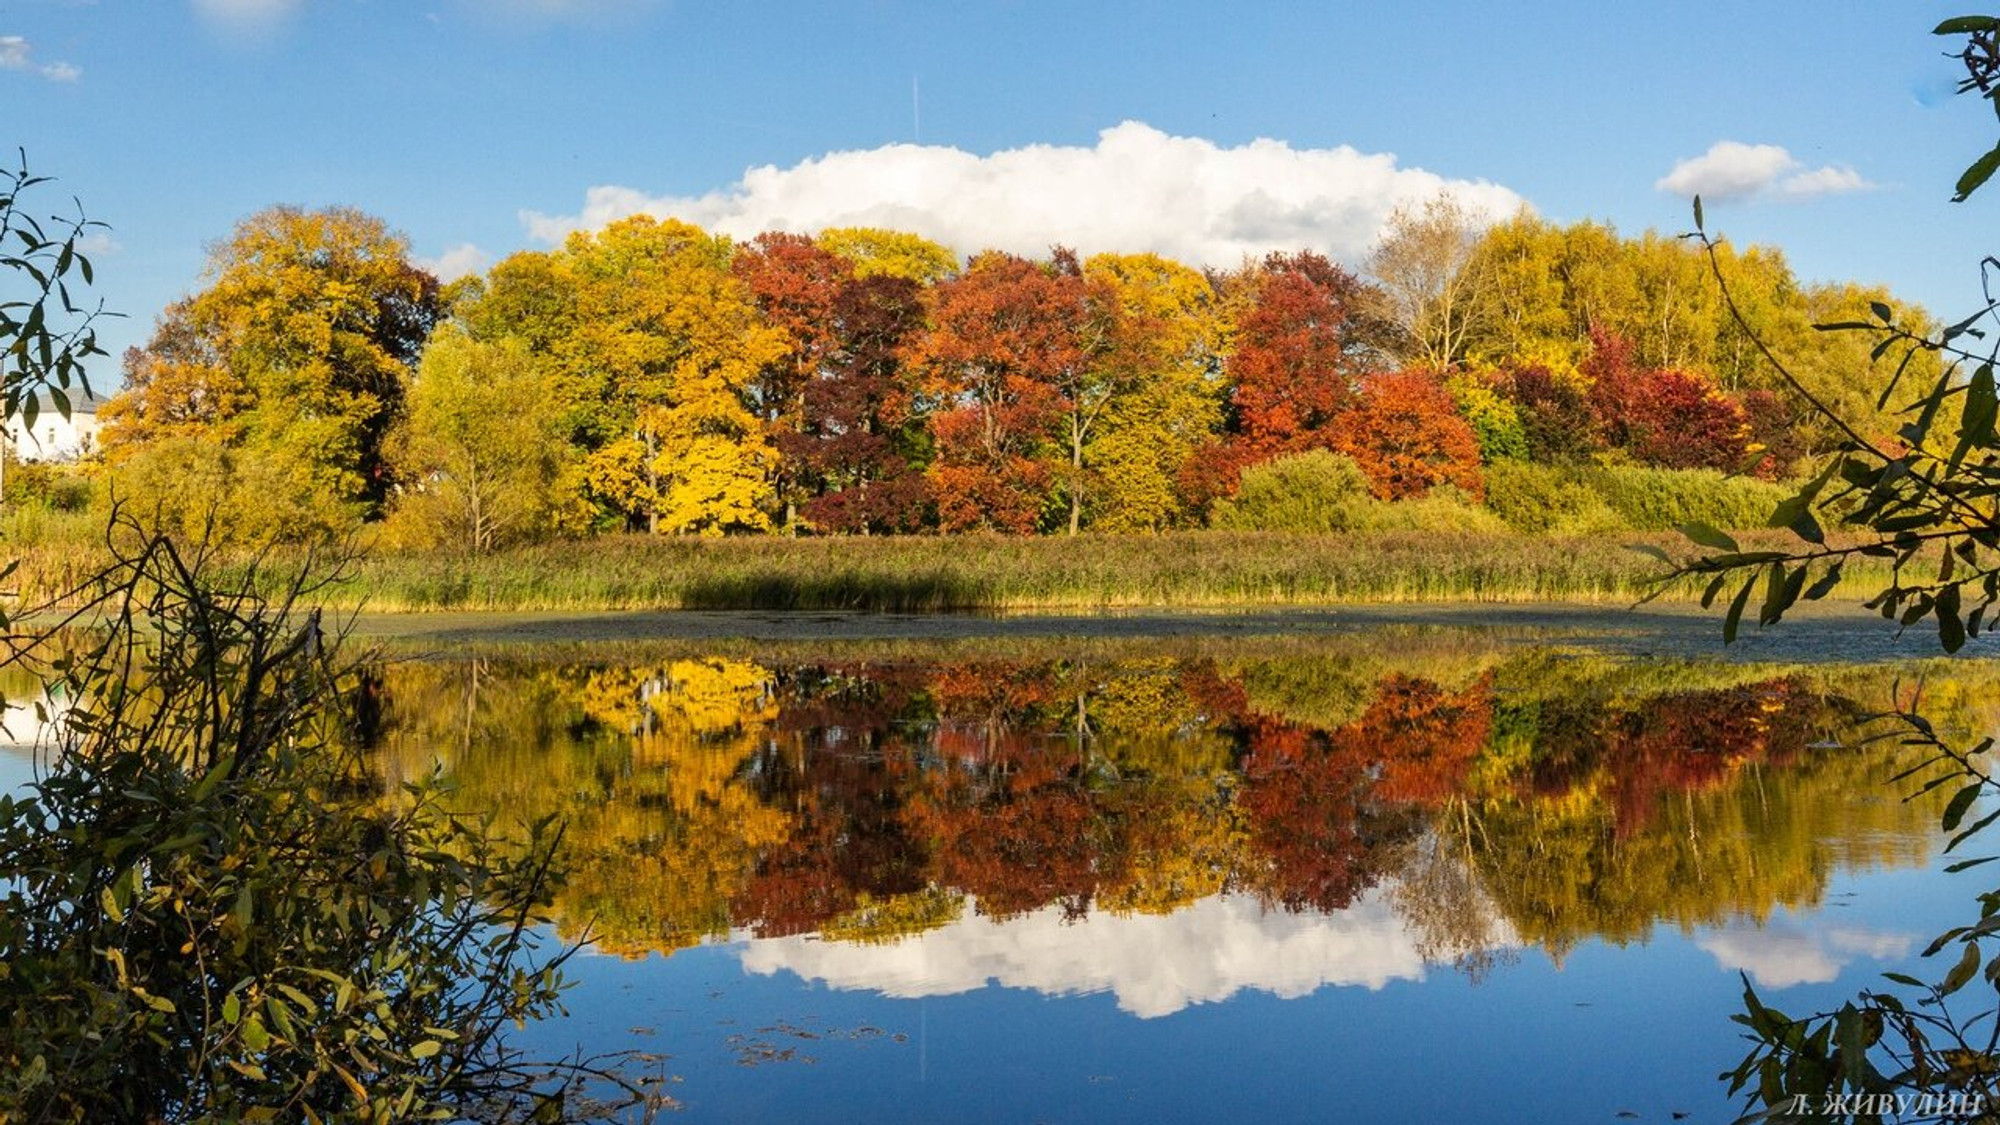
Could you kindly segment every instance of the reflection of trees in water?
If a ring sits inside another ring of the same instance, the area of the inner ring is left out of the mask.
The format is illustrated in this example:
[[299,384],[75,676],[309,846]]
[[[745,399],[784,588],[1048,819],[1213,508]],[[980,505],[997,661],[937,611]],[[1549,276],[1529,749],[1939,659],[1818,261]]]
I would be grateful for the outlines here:
[[489,662],[397,665],[385,670],[384,773],[405,778],[441,759],[469,804],[565,818],[571,874],[557,907],[574,929],[589,923],[612,950],[673,949],[738,927],[764,937],[818,932],[841,940],[888,942],[978,912],[1002,918],[1047,907],[1162,914],[1221,892],[1250,893],[1274,909],[1333,912],[1381,885],[1429,959],[1480,968],[1509,943],[1530,942],[1560,955],[1588,936],[1634,941],[1663,920],[1685,927],[1814,900],[1836,866],[1920,861],[1931,808],[1856,799],[1886,769],[1882,756],[1817,748],[1849,731],[1856,715],[1836,675],[1695,669],[1679,681],[1606,662],[1487,654],[1394,667],[1344,654],[1315,669],[1310,659],[971,660],[879,664],[863,660],[773,667],[719,657],[611,667]]

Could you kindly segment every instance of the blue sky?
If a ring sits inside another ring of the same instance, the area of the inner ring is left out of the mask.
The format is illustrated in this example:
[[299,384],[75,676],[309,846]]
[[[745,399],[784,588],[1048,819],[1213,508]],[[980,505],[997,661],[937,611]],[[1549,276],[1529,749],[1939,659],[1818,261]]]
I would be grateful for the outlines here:
[[1960,206],[1946,201],[1957,172],[2000,134],[1989,110],[1948,93],[1957,73],[1927,29],[1960,8],[1938,4],[1267,3],[902,2],[727,4],[634,0],[0,0],[0,137],[114,227],[99,264],[102,296],[129,317],[106,333],[115,348],[142,338],[162,304],[198,285],[205,245],[271,203],[357,205],[409,234],[414,253],[449,269],[481,264],[632,209],[673,210],[733,234],[767,223],[875,222],[1027,250],[1050,242],[1225,258],[1263,240],[1318,246],[1356,265],[1389,206],[1447,185],[1499,210],[1521,199],[1552,220],[1606,219],[1628,233],[1688,226],[1686,199],[1660,186],[1681,162],[1705,157],[1674,180],[1708,185],[1710,227],[1784,248],[1802,276],[1879,281],[1948,315],[1974,306],[1979,255],[1990,252],[2000,188]]

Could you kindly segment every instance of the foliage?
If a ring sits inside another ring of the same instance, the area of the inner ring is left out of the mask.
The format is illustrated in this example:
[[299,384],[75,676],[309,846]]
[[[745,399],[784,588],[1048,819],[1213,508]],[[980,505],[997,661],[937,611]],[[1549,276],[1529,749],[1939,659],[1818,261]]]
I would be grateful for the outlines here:
[[1543,464],[1580,461],[1602,447],[1596,416],[1589,406],[1586,380],[1579,374],[1538,364],[1503,369],[1496,385],[1505,399],[1515,407],[1529,459]]
[[548,525],[557,449],[546,387],[524,342],[511,337],[494,344],[476,341],[452,325],[439,331],[426,349],[409,398],[409,412],[390,442],[396,470],[403,482],[389,525],[414,546],[449,545],[478,552],[533,538]]
[[313,211],[278,206],[249,217],[210,252],[208,287],[166,310],[147,348],[127,355],[128,389],[106,406],[104,444],[119,481],[125,462],[137,462],[127,486],[138,492],[171,490],[173,482],[144,480],[149,446],[181,438],[220,447],[230,471],[217,504],[236,510],[229,531],[252,539],[308,537],[327,528],[340,529],[375,511],[391,485],[384,449],[388,431],[400,412],[408,379],[439,311],[437,281],[408,262],[406,241],[375,218],[344,207]]
[[504,1044],[505,1026],[557,1010],[562,957],[537,954],[531,931],[551,885],[555,839],[544,820],[513,845],[490,823],[453,814],[433,780],[378,794],[357,752],[371,736],[365,682],[304,605],[316,585],[298,577],[271,603],[242,586],[215,586],[201,556],[187,557],[165,538],[124,545],[83,608],[104,623],[82,642],[62,633],[27,638],[13,659],[41,676],[57,734],[50,762],[24,795],[0,796],[0,942],[9,952],[0,987],[8,995],[0,1035],[0,1114],[22,1121],[309,1120],[379,1122],[556,1112],[583,1067],[537,1067]]
[[1355,530],[1367,523],[1362,511],[1371,504],[1368,479],[1352,458],[1322,449],[1275,458],[1246,470],[1236,496],[1216,504],[1210,515],[1210,525],[1225,530],[1325,533]]
[[1643,464],[1682,469],[1697,468],[1732,470],[1743,463],[1748,425],[1742,409],[1696,375],[1673,369],[1640,370],[1633,365],[1629,343],[1605,331],[1592,333],[1592,352],[1579,371],[1590,383],[1589,400],[1604,442]]
[[6,417],[20,416],[32,430],[44,395],[66,419],[72,407],[70,391],[74,387],[90,393],[85,361],[105,354],[97,342],[96,321],[106,315],[101,302],[92,307],[78,303],[72,291],[92,284],[95,271],[86,251],[88,237],[105,229],[105,225],[87,218],[79,203],[73,215],[38,218],[25,196],[51,181],[47,177],[32,175],[23,151],[14,170],[0,169],[0,276],[9,282],[0,295],[0,401]]
[[904,358],[908,343],[922,328],[923,304],[917,283],[891,274],[877,274],[844,284],[834,302],[834,316],[840,332],[831,360],[804,389],[805,426],[799,433],[778,435],[778,446],[813,495],[800,506],[803,518],[816,529],[839,533],[914,532],[927,524],[928,485],[919,468],[927,452],[916,392]]
[[[1674,567],[1674,579],[1706,579],[1705,606],[1734,585],[1724,622],[1724,640],[1734,640],[1759,583],[1765,591],[1755,620],[1773,626],[1800,601],[1816,599],[1857,559],[1886,558],[1894,569],[1868,605],[1905,628],[1929,617],[1945,652],[1955,652],[1990,626],[1988,615],[2000,594],[2000,441],[1994,365],[2000,354],[1977,325],[1995,310],[1990,299],[1975,315],[1938,331],[1882,301],[1872,302],[1865,317],[1816,326],[1871,341],[1870,358],[1894,356],[1896,374],[1877,402],[1886,407],[1902,379],[1912,392],[1894,440],[1883,440],[1819,396],[1773,350],[1758,343],[1766,361],[1821,422],[1839,431],[1840,441],[1822,469],[1773,511],[1769,523],[1792,532],[1794,543],[1773,551],[1748,550],[1715,529],[1691,524],[1684,532],[1708,553]],[[2000,894],[1980,894],[1978,921],[1939,934],[1924,955],[1956,950],[1952,966],[1935,980],[1888,973],[1903,992],[1867,990],[1839,1008],[1796,1019],[1764,1004],[1746,979],[1742,1023],[1751,1047],[1739,1066],[1722,1076],[1765,1114],[1793,1114],[1840,1096],[1907,1113],[1898,1094],[1943,1119],[1986,1118],[1996,1096],[1995,1039],[1990,995],[1970,1018],[1952,998],[1982,975],[1990,986],[2000,975],[1989,944]],[[1940,820],[1954,850],[2000,818],[1993,812],[1967,823],[1978,799],[1996,788],[1986,756],[1994,738],[1960,750],[1920,711],[1920,698],[1898,699],[1892,726],[1881,735],[1922,749],[1928,759],[1898,779],[1922,778],[1921,793],[1952,791]],[[1970,76],[1960,89],[1989,93],[1999,19],[1982,16],[1947,20],[1936,33],[1970,37],[1960,57]],[[1723,301],[1741,323],[1733,282],[1705,231],[1697,198],[1694,238],[1707,248]],[[1998,148],[1960,177],[1957,199],[1974,192],[2000,163]],[[1969,870],[1992,856],[1953,863],[1947,871]],[[1924,368],[1940,359],[1946,365],[1932,378]],[[1851,533],[1831,541],[1828,525]]]
[[924,286],[933,285],[959,272],[961,263],[957,255],[938,243],[911,233],[874,228],[829,228],[817,234],[815,241],[820,247],[852,262],[857,278],[884,276],[901,278]]
[[1519,408],[1495,389],[1498,372],[1457,372],[1445,379],[1444,386],[1451,395],[1458,412],[1472,429],[1477,440],[1482,463],[1489,465],[1500,460],[1525,460],[1529,455],[1527,437]]
[[1092,526],[1109,531],[1159,530],[1188,522],[1193,513],[1178,484],[1179,475],[1199,448],[1213,440],[1221,421],[1221,365],[1230,329],[1221,299],[1207,279],[1192,269],[1156,255],[1097,255],[1085,262],[1086,276],[1098,282],[1117,312],[1110,361],[1122,368],[1088,443],[1092,471]]
[[1080,337],[1088,311],[1079,274],[1057,262],[1042,264],[992,251],[975,258],[965,272],[933,289],[932,330],[923,340],[915,361],[940,407],[931,417],[938,450],[929,474],[942,525],[951,532],[987,528],[1019,532],[1032,531],[1039,521],[1044,493],[1054,481],[1049,446],[1057,422],[1074,407],[1058,381],[1087,364],[1086,342]]
[[1624,529],[1624,521],[1592,484],[1588,471],[1516,461],[1491,464],[1485,470],[1486,504],[1512,528],[1528,534],[1578,535]]
[[1374,495],[1391,500],[1419,497],[1438,485],[1449,485],[1475,500],[1483,494],[1479,444],[1472,430],[1460,416],[1451,397],[1436,376],[1420,370],[1375,373],[1365,378],[1357,403],[1341,417],[1334,445],[1354,459],[1368,476]]

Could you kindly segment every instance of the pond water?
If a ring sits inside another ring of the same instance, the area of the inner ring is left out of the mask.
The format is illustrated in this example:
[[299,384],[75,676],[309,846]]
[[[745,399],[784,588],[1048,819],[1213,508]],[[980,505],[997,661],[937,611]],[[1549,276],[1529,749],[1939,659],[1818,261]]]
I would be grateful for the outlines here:
[[1989,662],[1780,662],[1645,656],[1689,646],[1625,632],[1386,625],[1315,634],[729,639],[449,647],[382,665],[370,683],[370,740],[387,783],[441,769],[467,810],[564,819],[568,881],[554,903],[562,936],[592,940],[571,965],[570,1015],[523,1033],[537,1051],[646,1051],[688,1121],[1076,1122],[1218,1121],[1501,1122],[1724,1121],[1739,1111],[1715,1076],[1738,1062],[1742,978],[1794,1014],[1837,1003],[1891,970],[1937,975],[1918,955],[1932,936],[1973,913],[1978,874],[1942,875],[1939,795],[1909,801],[1890,779],[1912,762],[1897,746],[1852,747],[1898,684],[1926,675],[1926,713],[1950,732],[1993,731],[2000,697]]

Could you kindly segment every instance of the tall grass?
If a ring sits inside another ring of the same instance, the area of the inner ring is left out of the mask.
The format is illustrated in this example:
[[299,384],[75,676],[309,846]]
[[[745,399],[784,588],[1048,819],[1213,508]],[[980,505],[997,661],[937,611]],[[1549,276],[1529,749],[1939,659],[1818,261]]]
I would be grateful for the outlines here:
[[[649,609],[846,610],[912,612],[1304,605],[1414,601],[1627,602],[1647,594],[1660,565],[1628,548],[1646,541],[1683,554],[1687,547],[1674,534],[1549,537],[1431,532],[1361,532],[1332,535],[1197,532],[1157,536],[1085,536],[1072,539],[987,536],[809,539],[755,538],[713,540],[618,537],[539,546],[486,555],[380,552],[356,560],[353,579],[332,592],[335,602],[387,611],[593,611]],[[32,549],[16,578],[17,593],[51,593],[89,567],[75,556]],[[1836,597],[1879,584],[1883,576],[1852,569]],[[1690,586],[1668,594],[1671,599],[1692,600],[1700,591]],[[1778,536],[1747,536],[1746,548]]]

